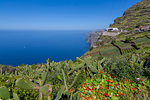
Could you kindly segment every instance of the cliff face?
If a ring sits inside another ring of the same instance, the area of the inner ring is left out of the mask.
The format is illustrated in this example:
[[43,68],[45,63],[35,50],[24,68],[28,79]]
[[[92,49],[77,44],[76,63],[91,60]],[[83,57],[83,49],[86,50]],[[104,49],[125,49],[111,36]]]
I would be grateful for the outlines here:
[[142,1],[138,3],[127,9],[124,13],[122,17],[117,17],[119,18],[115,19],[113,24],[109,26],[112,27],[118,27],[120,29],[131,30],[135,28],[139,28],[147,25],[150,25],[150,0],[142,0]]

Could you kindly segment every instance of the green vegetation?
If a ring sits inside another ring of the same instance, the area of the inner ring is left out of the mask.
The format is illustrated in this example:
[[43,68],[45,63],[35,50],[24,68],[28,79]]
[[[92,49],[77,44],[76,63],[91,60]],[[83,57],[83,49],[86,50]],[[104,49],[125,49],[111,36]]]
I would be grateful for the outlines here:
[[117,28],[122,29],[130,31],[134,29],[134,28],[138,28],[148,25],[150,25],[150,16],[149,18],[150,14],[150,0],[142,0],[142,1],[131,7],[125,11],[123,16],[121,17],[117,17],[119,18],[115,19],[114,24],[110,25],[112,27],[119,27]]
[[[0,99],[5,100],[132,100],[130,99],[139,100],[149,100],[150,90],[150,32],[130,32],[122,33],[117,36],[113,37],[109,36],[101,36],[101,42],[96,43],[100,46],[96,48],[91,47],[83,56],[79,58],[77,57],[75,61],[69,60],[58,62],[50,61],[48,59],[46,64],[30,65],[22,65],[15,67],[0,65]],[[141,2],[130,8],[126,11],[123,17],[117,18],[112,26],[123,28],[129,30],[133,30],[134,27],[138,28],[142,25],[150,24],[149,20],[149,16],[150,0],[142,0]]]
[[93,49],[93,47],[91,47],[90,46],[89,51],[92,51]]
[[[112,37],[108,36],[109,40],[110,41],[105,41],[105,40],[107,36],[103,36],[101,37],[102,43],[104,39],[105,43],[105,44],[100,46],[100,47],[95,48],[92,50],[85,53],[82,57],[91,56],[100,55],[98,56],[108,57],[106,58],[116,55],[121,55],[121,52],[125,54],[126,53],[132,53],[136,51],[138,49],[146,48],[150,47],[150,39],[147,37],[150,36],[150,32],[129,32],[127,33],[122,33],[115,37]],[[115,44],[116,46],[112,45]]]
[[[105,41],[105,44],[100,46],[91,51],[89,51],[82,56],[84,58],[88,56],[89,55],[93,57],[93,59],[97,59],[102,56],[106,58],[109,63],[102,67],[104,69],[102,70],[98,70],[94,78],[90,79],[86,79],[82,84],[79,89],[79,90],[83,92],[79,95],[84,99],[91,100],[89,99],[113,100],[117,99],[122,100],[127,100],[134,99],[139,100],[150,99],[148,95],[150,95],[149,86],[143,87],[143,75],[140,74],[146,74],[147,80],[146,84],[149,84],[149,79],[150,73],[149,75],[150,70],[148,66],[147,67],[143,67],[143,65],[147,64],[150,62],[145,60],[150,58],[148,53],[150,49],[150,40],[149,35],[150,37],[150,32],[129,32],[125,33],[122,33],[119,35],[115,37],[110,37],[109,35],[109,41]],[[106,40],[104,39],[108,36],[101,37],[101,40]],[[119,86],[119,88],[116,87]],[[99,52],[101,53],[96,53]],[[147,94],[142,94],[145,93]],[[141,96],[136,96],[139,95]]]
[[[0,99],[8,99],[8,98],[17,100],[21,99],[25,100],[29,99],[34,100],[47,100],[72,99],[76,100],[88,98],[94,99],[98,98],[107,99],[129,99],[134,98],[143,99],[148,98],[150,83],[149,79],[150,73],[149,63],[150,61],[150,50],[137,50],[135,54],[127,53],[123,55],[113,57],[108,59],[104,58],[100,60],[95,60],[91,57],[83,58],[77,58],[74,62],[70,60],[69,61],[55,62],[54,61],[50,63],[48,59],[47,64],[39,65],[29,65],[19,66],[14,69],[18,70],[11,73],[7,72],[3,72],[1,67],[0,80],[0,93],[2,90],[5,95],[0,95]],[[87,84],[87,88],[91,90],[90,91],[85,88],[85,83]],[[118,83],[119,88],[114,86]],[[128,94],[128,97],[124,96]],[[141,95],[140,97],[137,95]]]
[[[119,100],[129,100],[131,99],[146,100],[150,99],[148,95],[150,95],[150,38],[149,40],[150,32],[142,32],[133,34],[127,33],[123,33],[117,36],[110,39],[109,41],[97,48],[92,49],[86,53],[81,57],[73,61],[69,60],[69,61],[54,62],[54,61],[50,62],[48,58],[47,64],[29,65],[22,65],[14,68],[7,66],[0,65],[0,99],[21,100],[63,100],[61,99],[70,100],[84,100],[82,99],[91,100],[95,100],[99,99],[104,100],[110,100],[110,99],[114,100],[118,99]],[[136,46],[141,49],[136,49],[135,46]]]

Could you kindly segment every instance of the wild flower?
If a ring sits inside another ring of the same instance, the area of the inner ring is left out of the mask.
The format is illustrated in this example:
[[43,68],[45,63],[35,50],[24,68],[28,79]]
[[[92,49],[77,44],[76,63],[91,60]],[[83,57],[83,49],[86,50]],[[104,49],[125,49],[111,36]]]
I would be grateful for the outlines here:
[[135,79],[138,80],[140,80],[140,78]]
[[[119,80],[119,79],[118,75],[117,77],[107,74],[106,73],[101,71],[99,73],[98,70],[96,76],[98,77],[93,77],[93,79],[88,79],[84,82],[81,84],[84,85],[79,88],[79,92],[81,93],[81,97],[85,100],[85,99],[88,100],[97,100],[101,99],[102,100],[106,99],[110,100],[115,97],[117,99],[126,97],[126,95],[130,92],[134,94],[137,94],[135,93],[140,92],[140,88],[145,86],[143,85],[145,84],[138,82],[133,82],[129,79],[125,79],[123,78]],[[143,77],[142,79],[144,79]],[[87,97],[88,95],[88,99]],[[102,74],[99,74],[100,73]]]

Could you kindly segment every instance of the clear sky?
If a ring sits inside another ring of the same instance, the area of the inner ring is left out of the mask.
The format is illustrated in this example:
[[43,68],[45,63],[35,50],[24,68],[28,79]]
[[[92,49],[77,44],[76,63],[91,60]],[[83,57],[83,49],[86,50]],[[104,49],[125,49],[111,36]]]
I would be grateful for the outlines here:
[[18,30],[22,29],[35,30],[81,30],[79,29],[85,30],[89,30],[100,29],[108,27],[113,21],[116,17],[118,17],[122,16],[123,12],[128,8],[142,0],[0,0],[0,29],[13,29]]

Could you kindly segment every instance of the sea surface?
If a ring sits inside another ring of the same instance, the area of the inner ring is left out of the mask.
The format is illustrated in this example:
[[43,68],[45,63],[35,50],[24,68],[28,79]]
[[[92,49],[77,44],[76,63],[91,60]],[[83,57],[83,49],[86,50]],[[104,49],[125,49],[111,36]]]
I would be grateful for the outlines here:
[[42,63],[46,63],[46,61],[49,57],[51,62],[52,60],[56,61],[56,62],[64,60],[73,60],[77,57],[79,57],[85,53],[87,50],[88,52],[89,45],[86,40],[85,37],[87,37],[83,34],[89,31],[76,31],[78,30],[72,31],[59,31],[34,31],[12,30],[0,30],[0,64],[6,65],[17,66],[23,64],[29,64],[29,65]]

